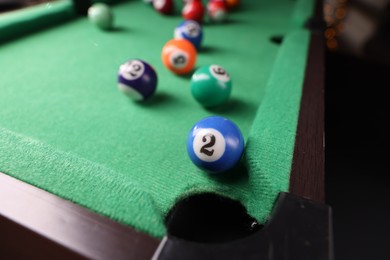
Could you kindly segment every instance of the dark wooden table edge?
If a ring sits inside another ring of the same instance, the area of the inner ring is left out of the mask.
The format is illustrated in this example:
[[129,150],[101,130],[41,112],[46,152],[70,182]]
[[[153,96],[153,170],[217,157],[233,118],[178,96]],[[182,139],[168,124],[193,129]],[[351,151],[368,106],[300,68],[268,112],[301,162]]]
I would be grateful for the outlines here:
[[160,241],[157,239],[100,215],[78,205],[0,172],[0,258],[27,258],[54,259],[150,259],[158,245]]
[[311,35],[301,99],[300,110],[298,120],[290,179],[289,192],[295,195],[307,198],[321,202],[325,201],[325,139],[325,99],[324,95],[325,87],[325,51],[324,38],[323,34],[325,26],[322,13],[323,11],[323,4],[321,0],[317,0],[315,5],[314,16],[310,19],[306,25],[311,32]]
[[[23,257],[69,259],[150,259],[158,246],[159,240],[92,212],[84,208],[4,174],[0,172],[0,256],[14,258],[18,256]],[[324,126],[324,101],[323,97],[324,85],[324,50],[321,30],[312,30],[299,116],[297,130],[297,136],[294,151],[290,182],[290,192],[296,195],[320,201],[324,200],[324,148],[323,144]]]

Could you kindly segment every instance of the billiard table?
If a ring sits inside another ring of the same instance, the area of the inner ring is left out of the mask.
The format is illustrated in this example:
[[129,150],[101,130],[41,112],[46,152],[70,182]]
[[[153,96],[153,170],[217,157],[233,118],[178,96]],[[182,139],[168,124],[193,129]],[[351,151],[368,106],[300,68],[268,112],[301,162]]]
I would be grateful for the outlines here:
[[[102,30],[93,25],[85,15],[90,2],[59,0],[0,15],[0,61],[1,75],[0,94],[0,249],[7,256],[31,256],[52,258],[133,259],[175,259],[236,258],[240,256],[246,258],[273,257],[277,259],[332,259],[331,209],[324,203],[324,114],[323,92],[324,80],[321,2],[308,0],[242,1],[239,8],[229,12],[228,20],[222,23],[203,22],[204,40],[197,56],[196,67],[214,64],[222,65],[230,74],[233,84],[231,98],[224,104],[215,108],[203,108],[190,94],[191,75],[176,75],[164,67],[161,60],[161,49],[173,36],[173,30],[182,20],[180,13],[183,1],[175,1],[176,10],[171,16],[160,14],[144,1],[104,1],[110,4],[114,15],[114,27],[110,30]],[[190,129],[198,120],[211,115],[223,116],[235,122],[241,130],[245,140],[245,151],[240,163],[229,172],[213,175],[205,173],[192,164],[186,153],[186,140]],[[186,225],[177,228],[174,223],[182,204],[200,195],[209,200],[227,200],[239,204],[253,221],[246,235],[222,242],[204,243],[200,240],[192,241],[181,234]],[[155,95],[145,102],[134,102],[117,89],[118,66],[134,57],[148,61],[158,73],[158,86]]]

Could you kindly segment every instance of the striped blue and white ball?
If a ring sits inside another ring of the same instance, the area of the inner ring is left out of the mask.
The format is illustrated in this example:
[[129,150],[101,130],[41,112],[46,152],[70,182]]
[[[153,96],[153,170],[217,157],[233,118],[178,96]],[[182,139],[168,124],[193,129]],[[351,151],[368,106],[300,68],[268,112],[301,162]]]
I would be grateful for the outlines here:
[[157,74],[153,67],[145,61],[138,59],[129,60],[120,66],[118,74],[118,86],[121,91],[128,96],[134,100],[139,101],[145,100],[151,97],[155,93],[157,86]]
[[175,29],[174,34],[174,38],[177,39],[183,39],[187,40],[193,44],[195,48],[199,50],[200,49],[203,37],[203,31],[201,25],[197,22],[193,20],[188,20],[181,22]]
[[242,134],[237,125],[228,119],[220,116],[211,116],[203,119],[196,123],[192,128],[187,139],[187,151],[191,160],[196,166],[205,171],[211,173],[220,173],[228,171],[238,164],[244,151],[244,139]]

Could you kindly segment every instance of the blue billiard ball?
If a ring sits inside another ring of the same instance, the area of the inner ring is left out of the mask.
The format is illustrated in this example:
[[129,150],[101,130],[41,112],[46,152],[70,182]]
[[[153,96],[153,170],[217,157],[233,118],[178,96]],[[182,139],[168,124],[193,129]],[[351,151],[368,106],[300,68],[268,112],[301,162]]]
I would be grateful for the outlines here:
[[118,88],[124,93],[134,100],[139,101],[145,100],[152,96],[156,90],[157,86],[157,75],[154,69],[151,65],[144,61],[139,59],[133,59],[126,62],[120,66],[118,74]]
[[188,136],[187,143],[187,151],[190,158],[197,167],[210,173],[219,173],[228,171],[236,165],[242,156],[244,149],[244,140],[241,132],[237,125],[228,119],[218,116],[211,116],[203,119],[196,123],[192,128]]
[[188,20],[181,22],[175,29],[174,34],[174,38],[177,39],[183,39],[187,40],[193,44],[196,49],[200,49],[201,44],[203,37],[203,31],[201,25],[197,22],[193,20]]

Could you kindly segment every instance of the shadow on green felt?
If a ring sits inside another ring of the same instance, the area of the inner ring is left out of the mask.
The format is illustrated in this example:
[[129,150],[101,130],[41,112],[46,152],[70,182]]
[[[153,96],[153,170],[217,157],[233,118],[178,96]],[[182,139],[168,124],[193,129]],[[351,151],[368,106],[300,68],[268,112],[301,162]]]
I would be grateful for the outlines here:
[[243,21],[235,18],[234,17],[230,17],[228,13],[226,20],[220,22],[216,22],[208,20],[203,23],[202,25],[205,27],[226,26],[228,26],[232,24],[238,24],[243,23]]
[[126,32],[129,32],[130,30],[129,28],[122,26],[115,26],[106,31],[114,33]]
[[[153,96],[148,99],[144,101],[135,102],[138,104],[136,105],[138,105],[142,107],[150,107],[161,106],[167,104],[171,104],[173,99],[174,99],[173,96],[163,92],[156,92]],[[130,100],[133,104],[134,102],[135,101]]]
[[284,36],[282,35],[274,35],[269,38],[270,42],[271,42],[276,45],[280,45],[283,41]]
[[198,51],[199,54],[207,54],[219,52],[222,50],[219,48],[214,47],[216,46],[211,46],[205,45],[207,46],[201,46],[199,50]]
[[217,107],[205,108],[207,111],[220,115],[232,116],[235,115],[243,115],[247,113],[250,113],[255,110],[254,105],[243,101],[239,99],[235,98],[231,98],[223,104]]
[[194,67],[190,72],[183,74],[175,74],[179,77],[185,79],[190,80],[195,71],[199,68],[198,67]]
[[[209,174],[210,178],[215,181],[219,183],[230,184],[244,183],[248,182],[249,176],[249,174],[243,159],[241,159],[238,164],[231,169],[225,172],[221,173],[213,174]],[[204,173],[207,174],[209,173]]]
[[247,6],[245,5],[243,5],[242,1],[239,5],[233,8],[228,10],[229,14],[237,13],[241,12],[246,9],[247,9]]

